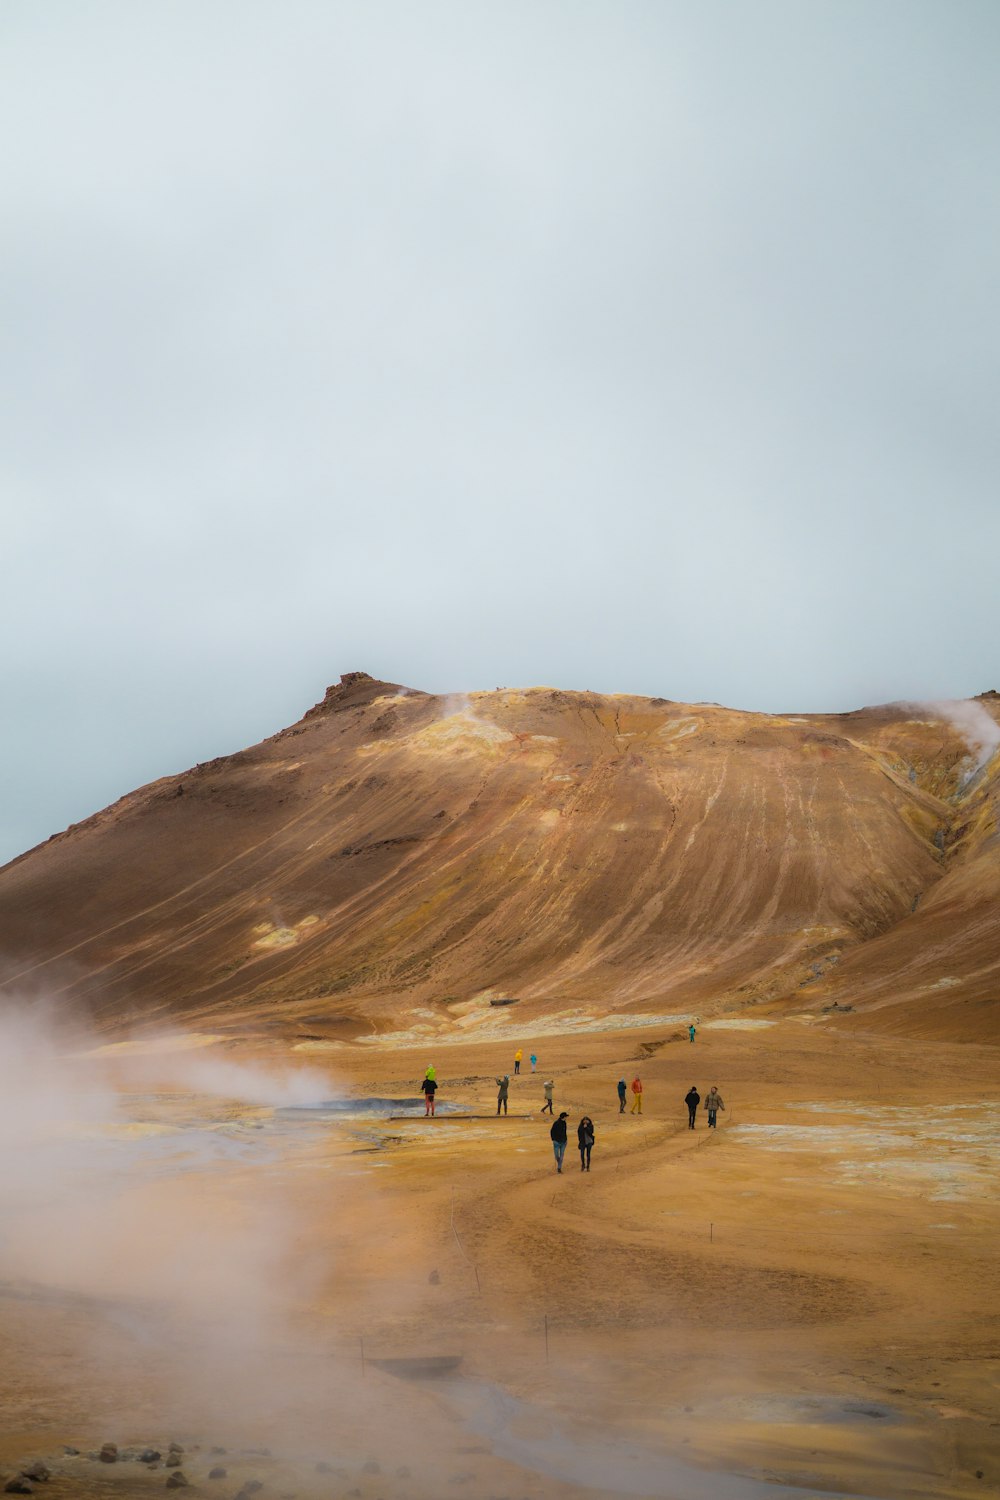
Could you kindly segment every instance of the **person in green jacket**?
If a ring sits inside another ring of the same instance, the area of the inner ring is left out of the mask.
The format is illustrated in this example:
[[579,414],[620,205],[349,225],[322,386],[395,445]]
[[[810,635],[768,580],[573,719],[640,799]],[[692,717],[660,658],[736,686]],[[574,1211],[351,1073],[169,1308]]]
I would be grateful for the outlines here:
[[501,1105],[505,1117],[508,1111],[509,1075],[504,1074],[502,1078],[497,1077],[496,1081],[498,1086],[497,1107],[497,1115],[499,1116],[501,1112]]

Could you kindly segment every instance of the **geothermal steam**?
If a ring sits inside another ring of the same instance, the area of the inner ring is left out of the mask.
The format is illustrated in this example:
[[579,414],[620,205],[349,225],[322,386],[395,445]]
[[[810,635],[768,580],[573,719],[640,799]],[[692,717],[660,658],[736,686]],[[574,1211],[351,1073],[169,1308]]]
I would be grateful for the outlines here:
[[[285,1073],[186,1051],[134,1055],[55,1032],[42,1010],[8,1006],[0,1012],[0,1053],[6,1064],[0,1099],[0,1294],[24,1306],[61,1309],[55,1369],[67,1359],[63,1341],[94,1368],[92,1417],[120,1438],[125,1421],[140,1438],[151,1413],[180,1432],[197,1423],[222,1437],[244,1435],[262,1421],[278,1422],[282,1437],[302,1436],[336,1373],[327,1356],[317,1379],[322,1335],[313,1318],[303,1336],[303,1314],[330,1268],[312,1261],[298,1243],[299,1223],[280,1159],[240,1108],[205,1108],[204,1095],[261,1106],[315,1102],[330,1097],[329,1081],[317,1070]],[[183,1092],[149,1095],[118,1092],[164,1086]]]
[[1000,746],[1000,727],[982,705],[974,700],[941,700],[911,706],[932,713],[952,725],[965,741],[971,753],[971,763],[964,779],[968,782],[985,767]]

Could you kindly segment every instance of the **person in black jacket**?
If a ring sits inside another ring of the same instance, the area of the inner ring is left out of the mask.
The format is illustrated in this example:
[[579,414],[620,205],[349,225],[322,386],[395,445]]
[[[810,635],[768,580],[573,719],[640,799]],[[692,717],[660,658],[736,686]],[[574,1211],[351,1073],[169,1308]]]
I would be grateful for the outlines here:
[[550,1129],[550,1136],[553,1146],[557,1172],[562,1173],[562,1164],[567,1142],[567,1130],[566,1121],[568,1117],[567,1112],[562,1112],[552,1125]]
[[695,1129],[695,1117],[698,1106],[700,1102],[700,1096],[695,1085],[692,1085],[685,1098],[689,1113],[689,1129]]
[[591,1152],[595,1139],[595,1132],[592,1120],[587,1116],[583,1116],[578,1126],[578,1144],[581,1160],[581,1171],[590,1171]]
[[422,1088],[425,1098],[425,1116],[429,1116],[433,1117],[435,1114],[435,1095],[438,1084],[435,1079],[426,1075],[422,1083]]

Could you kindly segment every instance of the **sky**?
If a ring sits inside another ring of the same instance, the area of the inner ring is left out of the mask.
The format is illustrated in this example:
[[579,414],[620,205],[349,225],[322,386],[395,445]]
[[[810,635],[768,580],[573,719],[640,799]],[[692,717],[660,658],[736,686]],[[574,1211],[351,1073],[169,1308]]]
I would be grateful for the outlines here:
[[308,0],[6,1],[0,11],[0,249],[4,310],[0,349],[2,861],[144,783],[254,742],[297,719],[346,670],[442,692],[544,684],[778,711],[839,710],[892,699],[961,698],[1000,685],[996,631],[1000,190],[1000,10],[992,0],[493,0]]

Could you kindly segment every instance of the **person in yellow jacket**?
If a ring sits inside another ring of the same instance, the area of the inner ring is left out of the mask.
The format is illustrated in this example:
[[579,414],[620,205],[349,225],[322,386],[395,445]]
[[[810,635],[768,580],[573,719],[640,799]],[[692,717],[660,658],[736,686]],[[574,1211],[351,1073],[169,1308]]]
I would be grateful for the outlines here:
[[515,1075],[519,1074],[523,1053],[521,1048],[518,1048],[514,1057],[514,1069]]
[[642,1106],[643,1086],[640,1078],[637,1074],[632,1081],[631,1088],[633,1095],[633,1104],[630,1113],[635,1113],[642,1114]]

